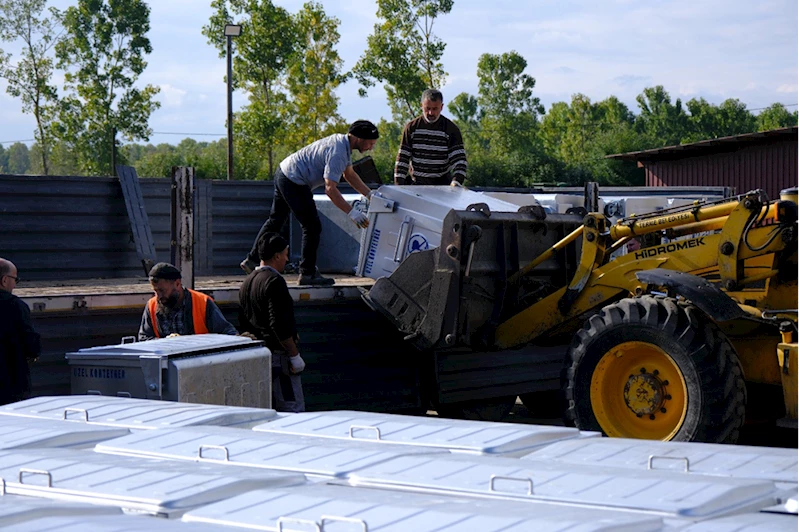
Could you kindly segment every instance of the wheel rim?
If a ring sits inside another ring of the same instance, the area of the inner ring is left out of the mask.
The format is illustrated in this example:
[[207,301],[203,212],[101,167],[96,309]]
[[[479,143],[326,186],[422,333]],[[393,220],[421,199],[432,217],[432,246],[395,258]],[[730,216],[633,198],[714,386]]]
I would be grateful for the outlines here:
[[672,358],[658,346],[644,342],[632,341],[616,345],[602,356],[592,375],[590,396],[593,412],[601,428],[608,436],[644,439],[669,440],[675,436],[683,424],[687,410],[687,389],[684,376]]

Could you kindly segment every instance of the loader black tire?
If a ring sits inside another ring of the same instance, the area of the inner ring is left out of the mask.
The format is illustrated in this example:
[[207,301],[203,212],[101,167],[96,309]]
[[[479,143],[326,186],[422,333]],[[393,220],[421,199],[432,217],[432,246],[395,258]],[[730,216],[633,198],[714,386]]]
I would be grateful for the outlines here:
[[[567,404],[566,419],[582,430],[600,431],[609,436],[720,443],[735,443],[745,417],[746,391],[742,369],[734,348],[718,326],[694,307],[666,297],[643,296],[624,299],[607,306],[586,321],[569,348],[564,376]],[[676,382],[665,380],[665,374],[671,374]]]

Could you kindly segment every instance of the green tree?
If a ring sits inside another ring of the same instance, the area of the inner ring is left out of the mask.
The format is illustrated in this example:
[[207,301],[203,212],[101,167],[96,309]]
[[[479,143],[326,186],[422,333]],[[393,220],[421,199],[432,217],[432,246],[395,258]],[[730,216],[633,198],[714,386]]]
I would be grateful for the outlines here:
[[65,87],[70,94],[62,100],[58,128],[61,139],[72,147],[81,170],[89,175],[111,174],[112,147],[118,134],[127,140],[148,139],[151,132],[148,123],[151,113],[161,105],[153,99],[160,89],[151,85],[138,89],[134,84],[147,65],[144,56],[152,51],[150,42],[146,35],[150,28],[149,7],[141,0],[78,0],[77,6],[69,7],[64,13],[62,22],[66,32],[65,38],[55,46],[60,68],[66,68]]
[[454,0],[377,0],[377,15],[379,20],[372,33],[367,39],[367,49],[355,66],[353,72],[361,85],[360,96],[366,96],[366,89],[379,82],[384,84],[390,107],[395,120],[402,123],[418,115],[421,95],[426,88],[441,88],[447,75],[440,60],[447,45],[433,33],[434,25],[439,16],[450,13]]
[[30,166],[29,148],[24,143],[16,142],[9,147],[7,151],[7,171],[11,174],[18,174],[20,175],[28,173]]
[[334,91],[347,78],[342,73],[343,62],[335,48],[339,42],[340,36],[338,29],[340,22],[337,18],[327,16],[320,3],[308,2],[295,17],[299,38],[299,45],[294,59],[288,69],[287,85],[291,98],[292,116],[287,143],[290,148],[297,149],[317,139],[327,130],[341,123],[343,119],[337,113],[339,100]]
[[672,105],[670,96],[661,84],[655,87],[645,88],[643,92],[635,98],[640,109],[640,113],[636,118],[636,128],[639,133],[646,136],[647,147],[653,148],[679,144],[685,135],[686,129],[687,116],[682,107],[682,101],[678,98]]
[[0,174],[9,172],[7,167],[8,163],[8,150],[5,149],[1,143],[0,146]]
[[480,56],[477,67],[478,85],[478,92],[477,102],[480,108],[483,136],[491,141],[491,153],[506,153],[520,151],[540,151],[540,142],[537,134],[538,116],[545,111],[538,98],[533,96],[535,78],[523,72],[527,66],[526,60],[514,51],[498,55],[484,54]]
[[39,146],[37,158],[41,163],[41,172],[47,176],[49,172],[48,158],[52,143],[51,123],[55,115],[57,99],[57,90],[50,82],[53,70],[52,48],[59,40],[57,25],[49,18],[42,16],[47,0],[0,0],[0,39],[9,42],[21,42],[22,48],[19,60],[13,63],[10,54],[4,54],[0,49],[0,77],[5,78],[8,84],[6,91],[12,96],[21,100],[23,113],[33,114],[36,121],[35,137]]
[[757,131],[764,131],[794,126],[797,126],[797,112],[791,113],[780,103],[775,103],[760,112],[757,118]]
[[[274,168],[275,147],[283,140],[286,125],[287,99],[282,91],[287,69],[294,56],[298,38],[296,27],[290,14],[284,8],[276,6],[269,0],[212,0],[211,7],[215,10],[207,25],[201,31],[219,51],[220,58],[226,55],[226,39],[223,35],[225,24],[237,23],[242,26],[242,34],[233,41],[236,50],[233,69],[233,85],[249,92],[249,103],[233,123],[237,133],[244,136],[241,140],[247,147],[267,155],[269,174]],[[238,120],[245,120],[246,124],[237,124]]]
[[686,103],[690,115],[687,120],[687,131],[682,142],[692,142],[752,132],[756,131],[757,123],[756,117],[746,109],[746,105],[736,99],[728,99],[718,106],[709,103],[703,98],[697,99],[693,98]]

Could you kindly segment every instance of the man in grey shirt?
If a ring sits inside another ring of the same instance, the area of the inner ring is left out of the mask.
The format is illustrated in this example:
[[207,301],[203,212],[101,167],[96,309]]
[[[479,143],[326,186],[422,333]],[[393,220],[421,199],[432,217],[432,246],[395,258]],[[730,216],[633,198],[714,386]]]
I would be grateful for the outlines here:
[[319,140],[290,155],[279,164],[274,176],[275,188],[273,203],[269,217],[260,230],[248,255],[240,266],[249,274],[259,264],[257,245],[265,233],[279,233],[290,213],[294,214],[302,228],[302,254],[298,284],[303,285],[330,286],[336,282],[332,279],[321,276],[316,267],[317,255],[321,232],[321,223],[313,197],[313,190],[322,186],[333,204],[347,214],[357,226],[363,228],[369,225],[365,214],[352,208],[343,197],[337,187],[342,176],[358,192],[369,198],[371,191],[352,168],[351,154],[354,148],[364,153],[373,148],[379,135],[377,127],[367,120],[358,120],[351,125],[347,134],[334,134]]

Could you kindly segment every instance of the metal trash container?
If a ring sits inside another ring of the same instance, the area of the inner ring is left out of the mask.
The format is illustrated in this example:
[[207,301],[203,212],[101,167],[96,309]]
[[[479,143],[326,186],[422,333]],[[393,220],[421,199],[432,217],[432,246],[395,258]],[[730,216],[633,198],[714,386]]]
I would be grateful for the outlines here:
[[204,334],[160,339],[143,342],[86,348],[66,355],[70,368],[72,394],[95,394],[196,403],[271,408],[271,352],[259,341],[254,341],[244,337],[213,334]]

